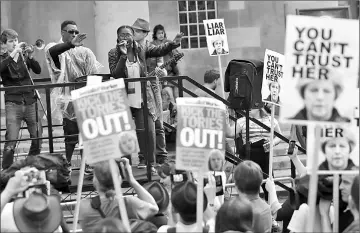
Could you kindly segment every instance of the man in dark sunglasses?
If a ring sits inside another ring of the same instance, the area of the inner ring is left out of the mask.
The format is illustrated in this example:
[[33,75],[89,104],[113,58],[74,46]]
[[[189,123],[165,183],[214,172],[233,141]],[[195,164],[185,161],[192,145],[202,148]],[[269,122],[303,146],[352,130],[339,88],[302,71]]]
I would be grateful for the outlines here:
[[[46,59],[52,83],[60,83],[75,82],[76,78],[83,76],[99,73],[102,66],[96,59],[95,55],[90,49],[83,46],[83,40],[88,36],[84,33],[79,33],[76,22],[68,20],[61,23],[61,39],[56,43],[50,43],[46,46],[45,51]],[[54,88],[52,92],[52,97],[56,107],[55,111],[53,110],[52,115],[56,118],[56,113],[61,112],[60,118],[63,122],[63,127],[65,138],[65,143],[66,157],[69,163],[71,163],[72,155],[76,145],[79,141],[78,135],[79,131],[77,124],[73,105],[71,101],[71,96],[70,92],[75,89],[75,86],[66,87]],[[91,168],[87,165],[85,169],[85,174],[92,174]]]

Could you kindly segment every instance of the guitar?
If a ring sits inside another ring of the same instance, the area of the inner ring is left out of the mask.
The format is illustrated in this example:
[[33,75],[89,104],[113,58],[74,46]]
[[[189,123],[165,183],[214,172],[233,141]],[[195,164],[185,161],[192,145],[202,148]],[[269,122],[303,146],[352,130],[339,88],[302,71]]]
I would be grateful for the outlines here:
[[[168,66],[169,65],[170,65],[177,62],[184,57],[184,53],[178,53],[174,55],[173,58],[161,65],[159,68],[162,69]],[[147,75],[148,76],[155,76],[155,70],[154,70]]]

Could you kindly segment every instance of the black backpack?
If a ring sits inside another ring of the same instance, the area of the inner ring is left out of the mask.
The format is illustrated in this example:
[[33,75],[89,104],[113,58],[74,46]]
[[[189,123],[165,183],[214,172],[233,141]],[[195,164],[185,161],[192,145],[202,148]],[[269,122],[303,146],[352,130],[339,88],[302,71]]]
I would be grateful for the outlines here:
[[259,60],[239,60],[235,59],[230,61],[225,72],[224,91],[229,93],[228,101],[230,102],[230,107],[234,109],[239,109],[243,110],[250,109],[254,107],[263,107],[261,91],[263,75],[263,62]]

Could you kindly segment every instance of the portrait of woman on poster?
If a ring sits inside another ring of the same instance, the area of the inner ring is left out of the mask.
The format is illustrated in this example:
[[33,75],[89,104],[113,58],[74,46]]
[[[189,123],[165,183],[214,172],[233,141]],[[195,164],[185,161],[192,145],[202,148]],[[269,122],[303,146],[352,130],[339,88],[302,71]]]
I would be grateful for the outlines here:
[[216,55],[227,54],[230,53],[224,49],[224,41],[222,37],[218,36],[216,37],[212,40],[212,44],[214,48],[214,50],[212,54],[212,55]]
[[335,107],[336,102],[344,90],[343,82],[340,75],[334,71],[330,70],[328,75],[328,79],[320,79],[300,78],[296,86],[296,90],[297,89],[300,95],[303,100],[305,106],[291,119],[296,120],[322,121],[335,122],[350,122],[350,119],[341,116],[337,109]]
[[137,153],[139,149],[138,146],[138,142],[135,131],[124,131],[119,134],[119,148],[122,155],[130,155],[134,153]]
[[355,148],[357,144],[356,139],[352,132],[347,129],[343,128],[342,137],[326,137],[322,139],[320,147],[322,152],[325,156],[325,161],[322,162],[319,167],[319,170],[352,170],[356,165],[350,157],[352,152]]

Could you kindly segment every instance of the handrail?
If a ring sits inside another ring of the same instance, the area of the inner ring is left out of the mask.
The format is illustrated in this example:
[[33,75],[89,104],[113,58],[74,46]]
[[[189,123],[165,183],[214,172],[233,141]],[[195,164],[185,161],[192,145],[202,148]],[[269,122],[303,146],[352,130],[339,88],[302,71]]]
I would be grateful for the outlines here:
[[[212,92],[194,80],[187,76],[167,76],[159,79],[164,80],[170,81],[174,85],[175,85],[194,97],[198,96],[184,87],[172,81],[173,80],[179,80],[184,79],[209,94],[213,97],[223,102],[225,105],[230,106],[230,102],[222,98],[215,93]],[[78,86],[82,85],[87,82],[70,82],[72,83],[49,84],[32,85],[15,87],[0,87],[0,91],[13,90],[15,89],[20,90],[26,90],[38,88],[45,88],[50,87],[48,88],[71,86],[75,85]],[[153,77],[133,78],[124,79],[125,83],[129,82],[148,81],[152,81],[156,79],[156,76],[151,76]],[[270,132],[270,128],[255,118],[249,117],[249,120],[255,123]],[[278,137],[285,142],[289,143],[289,139],[275,131],[274,130],[274,135]],[[240,114],[245,117],[246,117],[245,111],[239,110],[235,110],[236,113]],[[301,152],[306,153],[305,149],[298,145],[298,148]],[[236,120],[233,116],[229,116],[229,119]],[[102,76],[110,76],[105,74]]]

